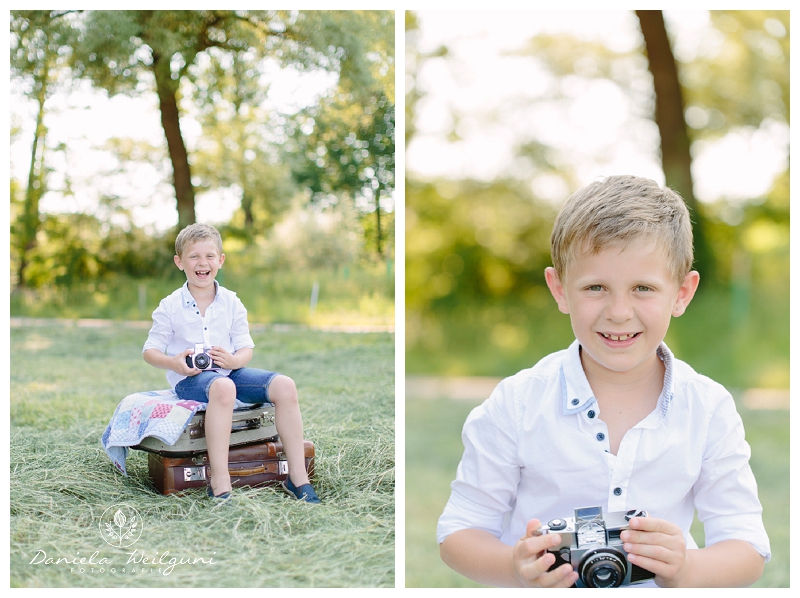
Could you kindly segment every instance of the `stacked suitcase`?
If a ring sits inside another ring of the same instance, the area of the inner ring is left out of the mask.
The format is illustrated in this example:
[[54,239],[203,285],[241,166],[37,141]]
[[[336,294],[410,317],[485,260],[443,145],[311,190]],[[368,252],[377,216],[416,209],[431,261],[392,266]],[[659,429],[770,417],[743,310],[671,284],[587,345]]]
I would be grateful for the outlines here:
[[[282,482],[288,476],[288,465],[275,425],[275,409],[273,405],[265,404],[243,409],[234,409],[229,452],[229,470],[233,487],[260,486]],[[165,495],[181,492],[188,489],[202,488],[208,485],[209,467],[205,433],[205,411],[197,412],[174,445],[168,445],[153,437],[144,438],[141,443],[131,448],[148,451],[149,477],[158,491]],[[304,442],[306,468],[310,477],[313,476],[315,451],[313,443],[308,440]]]

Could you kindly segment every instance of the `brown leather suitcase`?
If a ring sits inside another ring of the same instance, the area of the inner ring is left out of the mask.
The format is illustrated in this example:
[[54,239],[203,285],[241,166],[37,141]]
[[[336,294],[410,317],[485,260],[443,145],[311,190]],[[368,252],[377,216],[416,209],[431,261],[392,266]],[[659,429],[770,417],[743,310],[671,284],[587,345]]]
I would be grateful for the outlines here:
[[[288,465],[280,440],[276,440],[234,447],[229,448],[229,470],[233,487],[260,486],[279,483],[286,479],[288,472]],[[148,457],[149,478],[161,494],[167,495],[190,489],[207,487],[209,478],[208,461],[207,452],[186,456],[173,456],[149,452]],[[311,478],[314,472],[315,447],[311,441],[304,440],[306,470]]]

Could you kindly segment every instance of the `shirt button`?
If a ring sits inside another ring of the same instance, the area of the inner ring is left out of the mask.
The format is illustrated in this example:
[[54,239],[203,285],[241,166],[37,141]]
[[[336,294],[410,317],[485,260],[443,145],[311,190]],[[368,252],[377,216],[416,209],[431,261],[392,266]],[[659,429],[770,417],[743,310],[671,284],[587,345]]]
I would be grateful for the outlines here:
[[199,315],[199,311],[198,311],[195,313]]
[[575,398],[571,400],[572,405],[578,405],[579,403],[579,399]]
[[605,437],[604,433],[601,432],[596,435],[597,440],[599,441],[603,441],[605,438]]
[[596,415],[594,410],[589,410],[587,414],[589,418],[594,418],[595,416]]
[[613,492],[615,496],[619,496],[623,493],[622,492],[621,488],[617,487],[615,488],[614,488]]

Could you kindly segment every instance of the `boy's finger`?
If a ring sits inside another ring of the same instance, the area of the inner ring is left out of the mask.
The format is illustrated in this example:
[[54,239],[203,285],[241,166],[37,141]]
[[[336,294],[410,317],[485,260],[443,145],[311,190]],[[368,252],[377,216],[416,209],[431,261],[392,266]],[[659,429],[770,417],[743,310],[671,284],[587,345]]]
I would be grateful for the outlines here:
[[663,519],[650,517],[635,517],[630,520],[629,524],[631,529],[652,532],[661,532],[667,534],[675,533],[673,532],[678,529],[676,525]]
[[531,557],[539,554],[558,545],[561,540],[560,535],[556,534],[549,534],[545,535],[535,535],[523,540],[523,545],[526,551],[526,556]]
[[541,527],[541,522],[537,519],[532,519],[528,521],[526,528],[526,534],[524,539],[530,537],[534,536],[539,527]]

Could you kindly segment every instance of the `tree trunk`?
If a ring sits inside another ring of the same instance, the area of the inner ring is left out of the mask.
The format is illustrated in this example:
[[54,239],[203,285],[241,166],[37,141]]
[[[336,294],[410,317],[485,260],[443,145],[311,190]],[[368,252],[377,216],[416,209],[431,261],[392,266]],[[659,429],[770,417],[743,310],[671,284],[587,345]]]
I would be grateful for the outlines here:
[[44,191],[44,158],[46,130],[43,123],[45,111],[45,101],[47,93],[47,82],[46,75],[37,94],[38,110],[32,147],[28,181],[25,197],[22,220],[22,235],[20,241],[20,261],[18,269],[18,284],[22,287],[26,287],[25,271],[29,263],[29,254],[36,246],[36,238],[40,224],[39,209],[39,201]]
[[195,222],[195,199],[187,151],[181,134],[177,99],[178,83],[170,78],[169,63],[163,64],[164,58],[154,55],[152,67],[155,76],[160,109],[161,121],[167,141],[169,154],[173,169],[173,182],[177,204],[179,230]]
[[376,191],[376,196],[375,200],[376,204],[376,243],[378,256],[382,258],[382,235],[381,226],[380,203],[380,196],[381,192],[379,187]]
[[658,127],[661,139],[662,168],[665,175],[666,184],[681,195],[689,208],[693,222],[694,250],[696,269],[703,275],[714,277],[713,257],[705,237],[705,220],[701,207],[694,196],[691,169],[690,141],[684,115],[684,105],[677,67],[666,30],[662,12],[654,10],[636,10],[645,43],[649,69],[653,76],[655,95],[655,121]]

